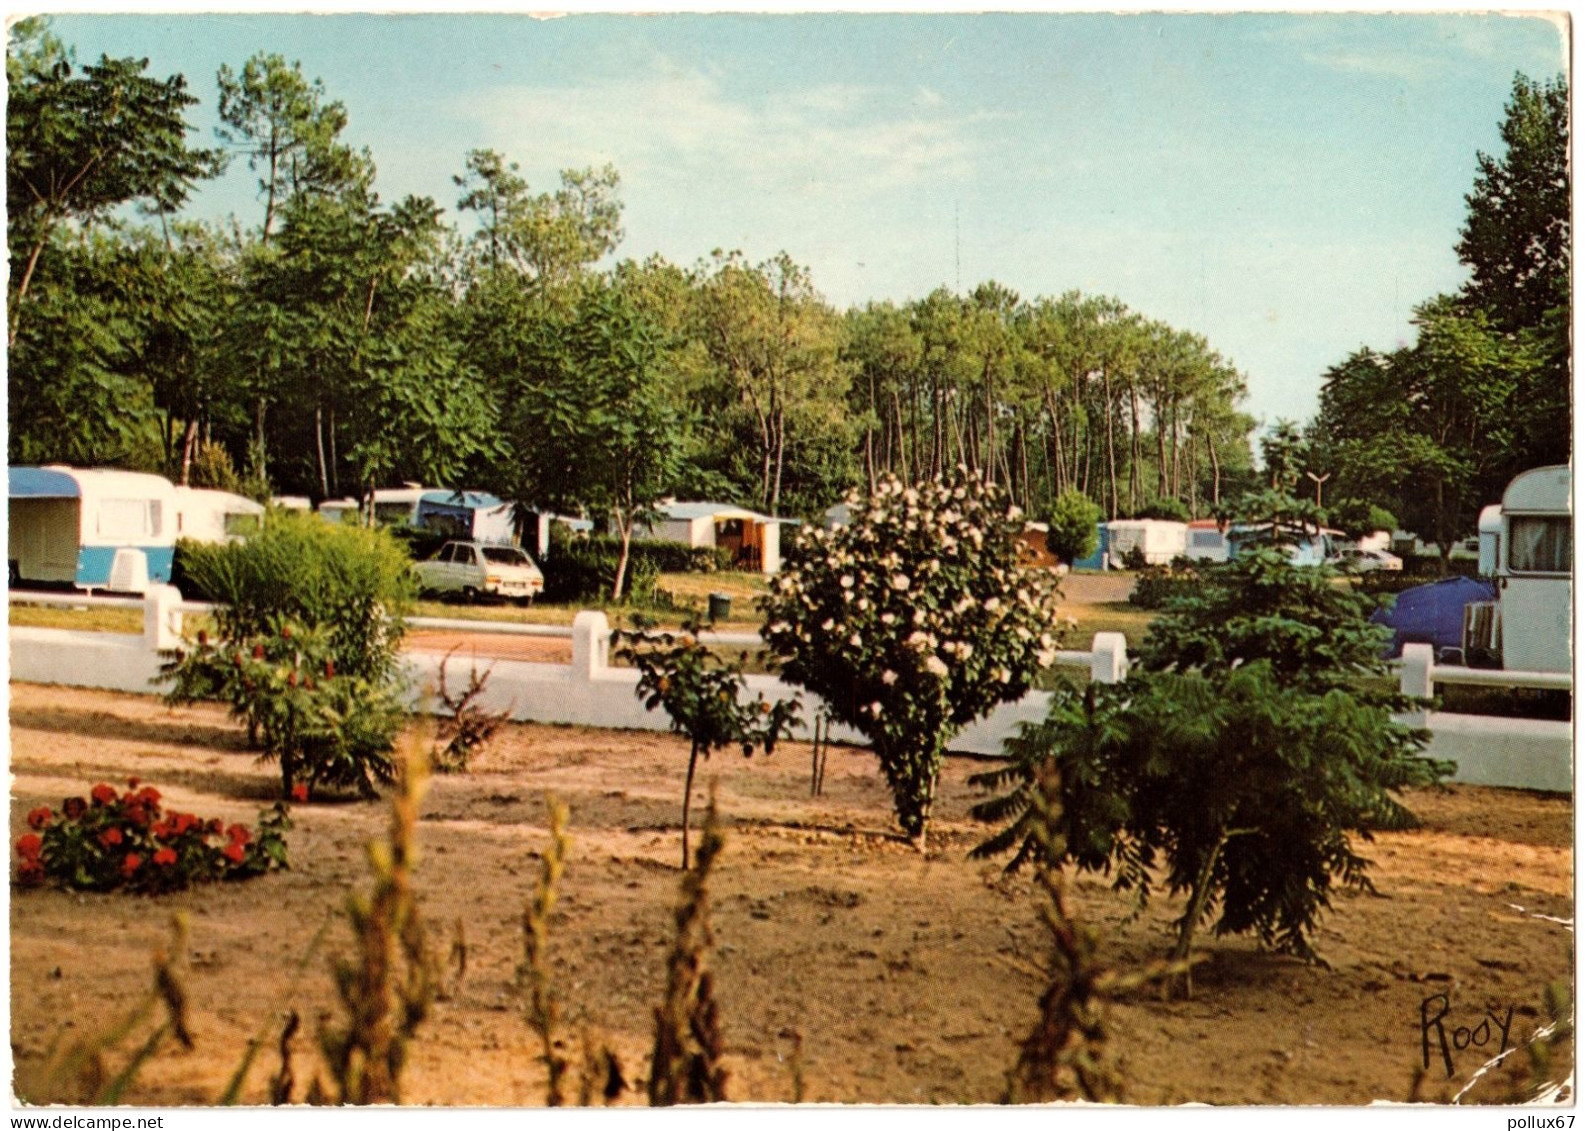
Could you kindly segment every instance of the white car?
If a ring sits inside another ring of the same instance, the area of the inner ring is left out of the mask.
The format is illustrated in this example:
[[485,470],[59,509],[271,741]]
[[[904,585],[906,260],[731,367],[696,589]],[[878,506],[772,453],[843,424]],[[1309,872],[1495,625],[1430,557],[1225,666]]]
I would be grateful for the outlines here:
[[1401,571],[1403,567],[1402,558],[1382,550],[1353,547],[1344,547],[1337,550],[1330,561],[1339,568],[1350,572],[1359,573],[1379,571]]
[[444,596],[460,596],[463,600],[472,601],[488,596],[511,600],[525,606],[545,588],[543,575],[528,554],[517,547],[467,541],[453,541],[445,544],[432,559],[414,564],[413,571],[423,591]]

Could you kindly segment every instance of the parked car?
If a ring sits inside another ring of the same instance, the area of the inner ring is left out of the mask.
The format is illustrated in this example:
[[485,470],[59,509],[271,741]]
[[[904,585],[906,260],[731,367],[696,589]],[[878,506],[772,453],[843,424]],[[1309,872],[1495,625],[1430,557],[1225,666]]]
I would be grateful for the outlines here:
[[444,544],[435,556],[412,567],[422,591],[443,596],[458,596],[468,601],[489,597],[509,599],[526,606],[544,587],[543,575],[530,556],[518,547],[467,541],[452,541]]
[[1331,560],[1333,564],[1342,569],[1357,573],[1380,571],[1401,571],[1403,567],[1402,559],[1383,550],[1354,547],[1343,547],[1336,551]]

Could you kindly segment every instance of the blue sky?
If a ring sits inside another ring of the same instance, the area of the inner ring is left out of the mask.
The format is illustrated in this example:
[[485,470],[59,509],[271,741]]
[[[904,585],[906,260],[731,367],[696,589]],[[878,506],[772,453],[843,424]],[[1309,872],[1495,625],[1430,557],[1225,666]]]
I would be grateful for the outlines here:
[[[524,15],[55,15],[55,31],[83,57],[145,55],[157,74],[184,73],[198,98],[196,141],[213,139],[216,69],[264,50],[298,61],[350,110],[349,140],[372,150],[385,200],[417,192],[451,208],[467,150],[492,146],[518,162],[535,191],[554,187],[559,169],[612,162],[621,173],[627,235],[619,257],[663,256],[687,265],[719,246],[763,259],[783,249],[811,268],[816,286],[838,307],[996,280],[1027,297],[1073,290],[1114,295],[1141,313],[1202,334],[1249,377],[1249,410],[1267,421],[1311,415],[1323,370],[1363,344],[1385,349],[1412,339],[1412,306],[1465,278],[1453,251],[1480,150],[1499,151],[1498,127],[1515,71],[1548,78],[1564,70],[1565,35],[1538,15],[1018,14],[577,15],[540,21]],[[241,161],[193,202],[197,213],[260,220],[255,177]]]

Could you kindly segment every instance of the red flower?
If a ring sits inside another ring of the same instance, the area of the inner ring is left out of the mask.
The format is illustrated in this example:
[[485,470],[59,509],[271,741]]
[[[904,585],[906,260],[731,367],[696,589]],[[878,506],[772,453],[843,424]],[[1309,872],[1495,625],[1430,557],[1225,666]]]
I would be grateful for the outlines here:
[[142,805],[134,803],[128,806],[126,813],[127,820],[133,825],[140,829],[148,827],[150,819],[149,815]]
[[70,820],[77,820],[86,812],[87,803],[83,798],[73,797],[63,800],[63,811],[66,818]]
[[243,665],[243,656],[240,651],[233,654],[233,661],[234,667],[240,669]]
[[290,625],[283,624],[281,628],[281,632],[280,634],[282,639],[290,639],[292,635]]
[[168,847],[164,847],[155,852],[153,859],[154,864],[164,867],[176,863],[177,859],[177,852],[173,849]]
[[262,660],[265,656],[265,649],[262,643],[255,644],[253,651],[253,658]]
[[128,853],[124,859],[122,869],[125,876],[129,877],[136,872],[143,862],[143,858],[135,853]]
[[106,847],[112,847],[123,843],[123,833],[119,827],[112,826],[101,833],[99,837],[100,844]]
[[92,788],[91,795],[94,804],[101,806],[108,805],[116,800],[116,792],[109,784],[101,783]]
[[19,882],[26,885],[36,885],[42,883],[45,878],[45,870],[42,862],[36,859],[28,859],[23,861],[19,867],[18,874]]
[[291,792],[292,801],[304,803],[308,801],[309,793],[308,784],[299,782],[293,785]]
[[163,840],[167,839],[171,836],[173,831],[169,821],[163,820],[156,823],[150,827],[150,831],[156,840]]
[[288,673],[286,682],[289,687],[295,688],[298,683],[298,677],[297,672],[294,670]]
[[233,863],[238,864],[242,863],[245,856],[245,849],[242,843],[236,842],[232,842],[222,849],[222,855]]
[[333,659],[327,659],[325,662],[325,676],[327,679],[334,678],[335,674],[335,668]]
[[25,860],[38,860],[42,847],[42,839],[35,833],[24,834],[17,842],[16,847],[18,852]]
[[140,779],[134,776],[127,779],[127,785],[129,790],[137,790],[140,783]]
[[233,844],[248,844],[251,840],[251,832],[247,827],[240,824],[233,824],[226,831],[227,839]]
[[53,812],[47,807],[41,806],[30,811],[27,817],[27,823],[29,827],[36,830],[41,829],[52,820]]
[[171,827],[173,833],[178,836],[183,835],[198,824],[198,817],[188,813],[174,813],[168,819],[168,823]]
[[155,788],[147,786],[138,791],[135,800],[141,804],[150,805],[156,805],[161,799],[161,795]]

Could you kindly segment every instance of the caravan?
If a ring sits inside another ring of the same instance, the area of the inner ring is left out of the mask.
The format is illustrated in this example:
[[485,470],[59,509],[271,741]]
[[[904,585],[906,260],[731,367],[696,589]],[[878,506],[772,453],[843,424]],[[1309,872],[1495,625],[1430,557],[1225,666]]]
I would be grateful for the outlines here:
[[262,529],[265,511],[263,506],[245,497],[220,490],[176,486],[176,538],[208,543],[235,542]]
[[170,581],[177,529],[177,492],[170,482],[156,475],[105,469],[76,469],[60,465],[41,467],[13,467],[9,469],[10,508],[8,564],[11,584],[37,583],[142,593],[151,585]]
[[1503,668],[1510,670],[1566,672],[1571,670],[1571,605],[1572,523],[1570,501],[1570,469],[1565,465],[1538,468],[1513,478],[1503,496],[1496,574]]

